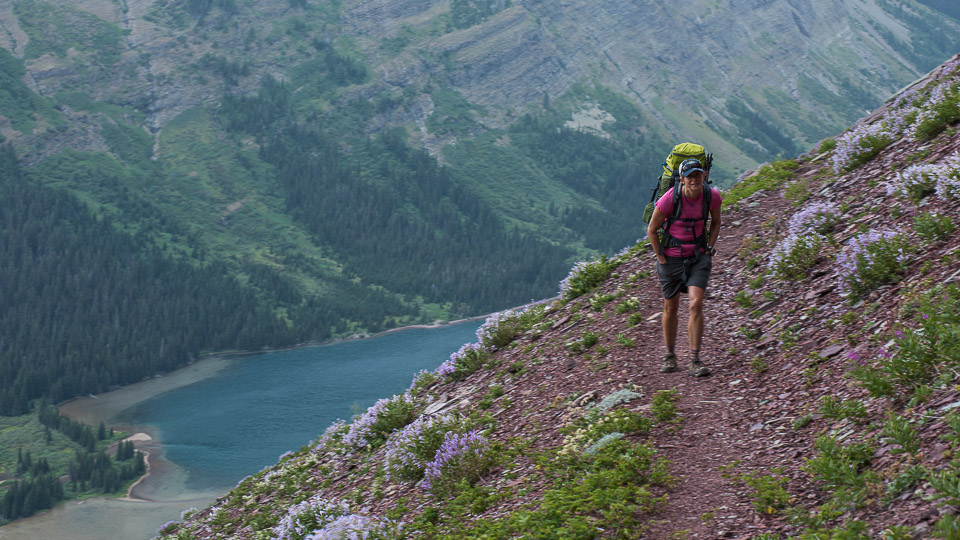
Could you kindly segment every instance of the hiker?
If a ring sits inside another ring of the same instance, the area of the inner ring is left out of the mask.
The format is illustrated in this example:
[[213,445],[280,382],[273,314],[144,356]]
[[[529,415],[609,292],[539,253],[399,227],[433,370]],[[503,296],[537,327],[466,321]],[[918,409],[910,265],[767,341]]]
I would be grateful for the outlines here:
[[[666,192],[656,203],[648,228],[648,237],[657,259],[656,269],[665,300],[662,321],[663,334],[667,352],[662,361],[661,372],[667,373],[678,371],[675,350],[678,322],[679,293],[689,293],[689,317],[688,326],[690,362],[689,373],[697,378],[710,375],[710,369],[704,365],[699,356],[704,325],[703,300],[712,267],[712,259],[721,224],[721,196],[718,191],[704,184],[707,174],[699,159],[685,159],[678,170],[680,185]],[[663,246],[657,231],[666,223]],[[675,200],[682,206],[679,214],[674,214]],[[707,212],[710,218],[709,231],[705,231]],[[675,197],[674,191],[679,188],[681,192]]]

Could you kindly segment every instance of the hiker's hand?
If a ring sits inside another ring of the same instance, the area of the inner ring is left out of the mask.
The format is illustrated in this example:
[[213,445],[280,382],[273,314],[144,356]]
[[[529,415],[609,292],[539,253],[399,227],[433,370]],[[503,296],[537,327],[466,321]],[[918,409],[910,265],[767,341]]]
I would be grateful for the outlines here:
[[667,258],[662,253],[657,255],[657,258],[660,264],[663,265],[667,264]]

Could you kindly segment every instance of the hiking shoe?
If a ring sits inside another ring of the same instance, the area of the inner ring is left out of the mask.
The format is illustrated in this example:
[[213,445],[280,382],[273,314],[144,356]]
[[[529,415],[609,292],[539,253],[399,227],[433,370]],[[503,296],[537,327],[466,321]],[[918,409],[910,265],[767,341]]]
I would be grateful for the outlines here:
[[663,373],[669,373],[678,371],[677,360],[676,354],[669,353],[664,356],[662,360],[662,364],[660,370]]
[[691,362],[689,370],[690,375],[694,377],[703,377],[711,375],[711,370],[707,367],[699,360],[695,360]]

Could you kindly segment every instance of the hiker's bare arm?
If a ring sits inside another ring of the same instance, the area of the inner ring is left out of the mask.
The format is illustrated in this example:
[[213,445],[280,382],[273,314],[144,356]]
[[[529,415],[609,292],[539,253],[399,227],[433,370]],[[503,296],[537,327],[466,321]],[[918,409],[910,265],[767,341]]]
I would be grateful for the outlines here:
[[715,247],[721,226],[721,208],[719,207],[710,210],[711,217],[710,222],[710,228],[708,242],[708,246]]
[[667,217],[657,208],[655,208],[649,224],[647,234],[652,248],[661,264],[666,264],[667,260],[664,254],[663,256],[657,231],[663,224]]

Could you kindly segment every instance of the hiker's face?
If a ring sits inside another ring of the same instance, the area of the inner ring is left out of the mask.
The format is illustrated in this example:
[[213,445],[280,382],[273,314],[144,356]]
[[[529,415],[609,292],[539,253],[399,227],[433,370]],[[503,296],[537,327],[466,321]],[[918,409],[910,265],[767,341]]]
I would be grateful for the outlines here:
[[683,185],[692,191],[696,191],[702,188],[703,182],[704,177],[702,172],[697,171],[688,176],[682,178]]

